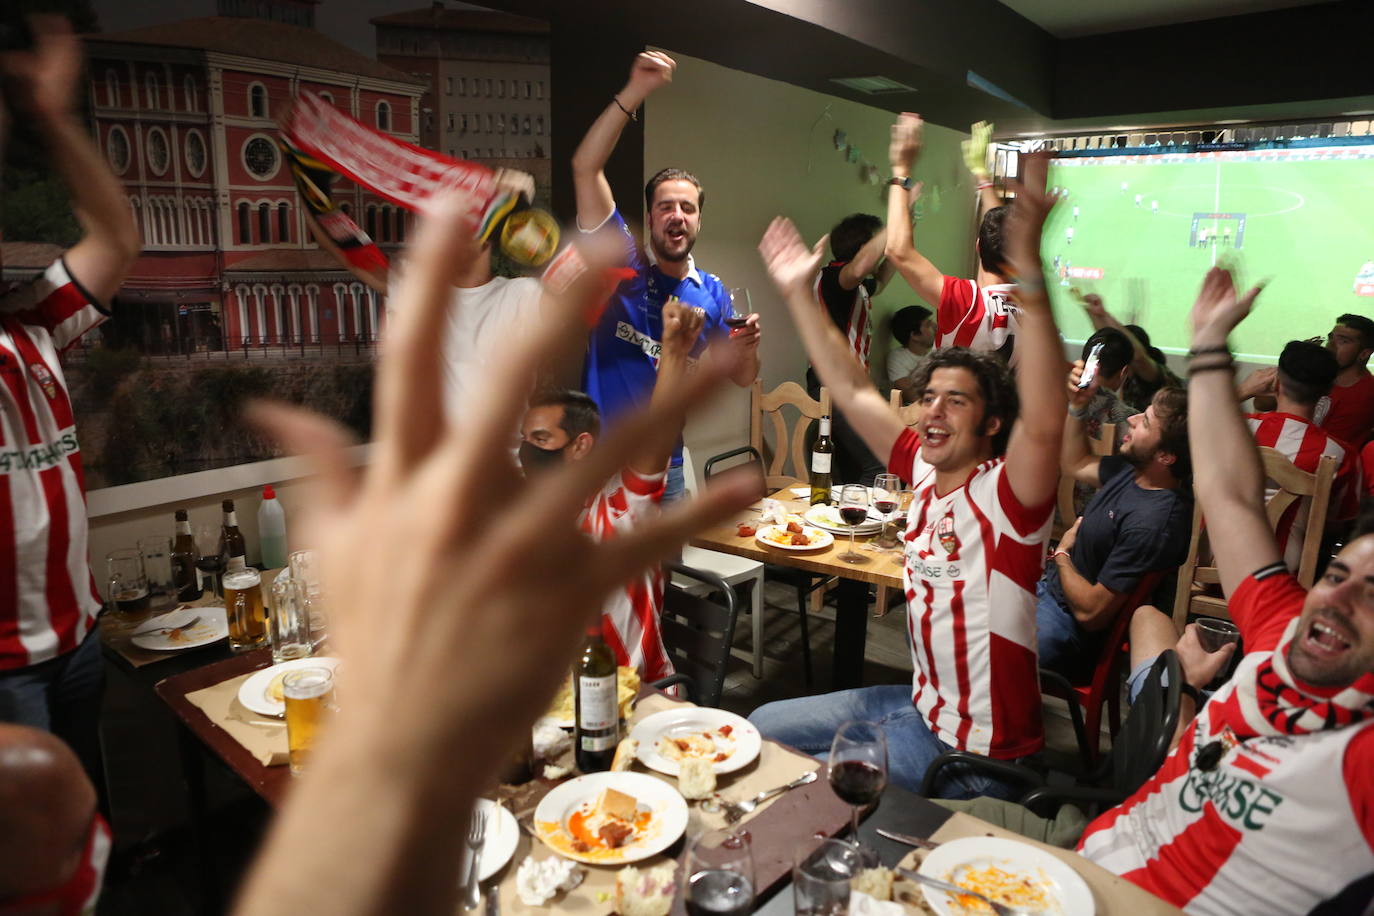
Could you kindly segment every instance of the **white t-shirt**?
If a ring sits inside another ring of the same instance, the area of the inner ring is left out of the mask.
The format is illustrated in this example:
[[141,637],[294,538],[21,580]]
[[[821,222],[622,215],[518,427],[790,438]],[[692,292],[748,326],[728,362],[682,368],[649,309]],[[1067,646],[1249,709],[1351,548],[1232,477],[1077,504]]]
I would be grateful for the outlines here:
[[887,362],[887,375],[890,383],[894,383],[910,375],[919,364],[922,358],[905,347],[897,347],[890,351]]

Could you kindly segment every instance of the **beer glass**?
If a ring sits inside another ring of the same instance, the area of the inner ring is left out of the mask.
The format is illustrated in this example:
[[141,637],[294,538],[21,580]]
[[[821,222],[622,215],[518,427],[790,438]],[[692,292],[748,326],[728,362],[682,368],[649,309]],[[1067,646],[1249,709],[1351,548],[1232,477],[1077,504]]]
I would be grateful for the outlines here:
[[108,596],[117,615],[127,622],[133,622],[145,616],[150,608],[149,585],[140,551],[136,548],[122,548],[107,553],[108,583]]
[[261,647],[266,640],[267,630],[260,574],[256,569],[248,568],[224,573],[222,580],[228,624],[230,648],[237,653]]
[[291,659],[307,657],[312,654],[312,648],[305,593],[300,582],[283,572],[277,576],[272,585],[272,598],[269,620],[269,631],[273,662],[278,663]]
[[160,609],[170,608],[177,603],[177,589],[174,584],[171,560],[171,539],[165,536],[150,536],[138,540],[137,545],[143,561],[152,603]]
[[293,775],[299,775],[304,769],[306,761],[316,740],[317,732],[330,712],[333,698],[333,671],[323,667],[305,667],[288,672],[283,680],[283,688],[290,768]]
[[323,611],[322,591],[315,551],[306,549],[295,551],[289,555],[289,568],[291,577],[298,582],[300,599],[305,610],[313,644],[317,647],[326,638],[326,623]]

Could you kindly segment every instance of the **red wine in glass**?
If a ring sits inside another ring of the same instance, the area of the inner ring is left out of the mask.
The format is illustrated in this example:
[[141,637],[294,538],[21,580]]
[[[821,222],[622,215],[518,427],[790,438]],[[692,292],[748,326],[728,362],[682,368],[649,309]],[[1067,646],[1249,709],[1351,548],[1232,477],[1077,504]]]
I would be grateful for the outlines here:
[[874,507],[881,515],[886,516],[897,508],[897,504],[895,499],[878,499],[874,501]]
[[740,329],[745,327],[747,323],[747,317],[730,316],[725,319],[725,324],[732,329]]
[[897,531],[904,532],[906,529],[908,521],[908,516],[904,513],[895,517],[894,524]]
[[886,783],[886,774],[875,764],[862,760],[844,760],[829,769],[829,778],[832,789],[842,800],[851,805],[861,807],[872,804],[878,800],[882,793]]
[[840,509],[841,516],[846,525],[852,526],[856,526],[862,523],[867,516],[867,509],[861,506],[857,507],[847,506]]

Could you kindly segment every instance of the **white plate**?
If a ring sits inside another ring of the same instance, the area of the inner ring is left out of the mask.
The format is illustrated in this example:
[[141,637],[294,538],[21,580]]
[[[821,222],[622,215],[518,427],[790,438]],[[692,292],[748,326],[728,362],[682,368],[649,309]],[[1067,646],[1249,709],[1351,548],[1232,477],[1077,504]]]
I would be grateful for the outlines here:
[[755,535],[756,540],[763,545],[783,550],[802,551],[820,549],[830,546],[834,540],[833,535],[826,531],[803,524],[803,532],[811,539],[811,543],[805,546],[785,544],[781,544],[767,539],[766,535],[770,532],[779,530],[786,531],[785,526],[781,529],[775,525],[770,525],[759,529]]
[[[962,869],[995,866],[1005,871],[1042,883],[1051,902],[1042,912],[1047,916],[1093,916],[1095,909],[1092,893],[1081,877],[1069,866],[1048,852],[1026,843],[1001,838],[978,836],[947,841],[929,853],[919,868],[920,874],[955,883]],[[947,893],[922,885],[926,901],[939,916],[963,916],[968,910],[951,902]]]
[[[806,523],[818,528],[847,536],[850,531],[850,527],[842,522],[837,507],[825,505],[816,505],[807,510],[804,517]],[[882,520],[871,518],[874,510],[870,509],[870,519],[854,528],[856,535],[876,534],[882,528]]]
[[713,741],[720,752],[729,752],[727,759],[713,764],[715,774],[731,773],[743,768],[757,758],[761,749],[761,738],[757,729],[741,716],[722,710],[704,706],[665,710],[646,717],[638,723],[631,732],[630,737],[638,741],[637,758],[649,768],[671,776],[679,776],[680,764],[660,753],[657,746],[660,739],[714,733],[724,725],[732,728],[728,738]]
[[[165,614],[151,618],[137,628],[131,636],[131,642],[140,648],[157,651],[178,651],[210,644],[228,637],[228,629],[224,606],[206,607],[178,608]],[[171,633],[162,629],[168,627],[182,627],[197,617],[201,618],[194,627],[179,634],[179,638],[171,638]]]
[[[676,789],[657,777],[632,772],[602,772],[579,777],[559,785],[546,795],[536,808],[534,819],[535,832],[550,849],[567,858],[593,865],[621,865],[646,859],[668,848],[685,832],[688,819],[688,806]],[[650,817],[641,834],[626,845],[612,850],[593,850],[588,853],[575,852],[571,847],[572,838],[567,826],[570,817],[578,811],[590,812],[604,788],[608,787],[635,797],[640,812],[648,812]]]
[[[485,838],[479,862],[479,881],[485,882],[510,861],[519,845],[520,833],[516,819],[511,812],[491,800],[479,798],[474,810],[486,814]],[[466,878],[468,861],[465,861],[460,872],[462,878]],[[463,859],[470,861],[465,848]]]
[[238,695],[239,702],[248,709],[261,715],[279,717],[284,715],[285,708],[284,701],[271,698],[267,694],[267,690],[277,675],[295,669],[313,667],[325,667],[332,670],[339,664],[339,659],[330,657],[313,657],[291,660],[259,670],[241,684]]

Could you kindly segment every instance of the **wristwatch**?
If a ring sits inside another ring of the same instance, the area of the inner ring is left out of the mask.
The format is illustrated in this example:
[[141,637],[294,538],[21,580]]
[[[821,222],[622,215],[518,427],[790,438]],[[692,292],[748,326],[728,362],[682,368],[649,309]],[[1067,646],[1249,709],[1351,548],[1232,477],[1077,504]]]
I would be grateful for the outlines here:
[[899,187],[906,191],[910,191],[914,184],[913,179],[909,176],[902,177],[892,176],[886,184]]

